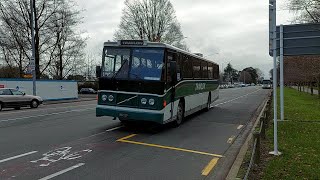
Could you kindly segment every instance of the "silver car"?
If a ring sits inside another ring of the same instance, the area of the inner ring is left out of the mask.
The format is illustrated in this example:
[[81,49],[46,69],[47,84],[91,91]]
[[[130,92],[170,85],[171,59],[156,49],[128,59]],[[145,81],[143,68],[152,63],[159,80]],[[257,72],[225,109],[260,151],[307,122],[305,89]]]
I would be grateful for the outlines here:
[[43,101],[41,97],[37,96],[27,95],[23,92],[19,91],[15,89],[5,88],[0,88],[0,111],[4,108],[11,108],[20,109],[21,107],[25,107],[29,106],[32,108],[37,108]]

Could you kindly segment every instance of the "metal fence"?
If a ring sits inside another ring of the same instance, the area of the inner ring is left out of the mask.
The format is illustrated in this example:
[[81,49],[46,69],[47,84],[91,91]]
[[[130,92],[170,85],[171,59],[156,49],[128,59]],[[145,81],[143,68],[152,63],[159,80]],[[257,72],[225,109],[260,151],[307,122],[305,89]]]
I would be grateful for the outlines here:
[[253,167],[253,165],[256,165],[260,163],[260,158],[261,154],[260,150],[261,146],[261,139],[266,139],[266,130],[269,125],[271,112],[271,99],[272,95],[270,95],[266,105],[263,111],[263,113],[258,120],[260,125],[258,129],[256,129],[253,133],[253,146],[250,160],[249,165],[244,178],[243,179],[243,180],[247,180],[248,179]]

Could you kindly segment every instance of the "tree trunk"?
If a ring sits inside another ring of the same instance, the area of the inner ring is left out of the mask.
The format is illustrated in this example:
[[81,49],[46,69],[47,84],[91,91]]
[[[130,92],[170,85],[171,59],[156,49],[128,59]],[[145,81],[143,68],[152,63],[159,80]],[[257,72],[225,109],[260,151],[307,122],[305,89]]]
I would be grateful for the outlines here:
[[61,47],[61,45],[59,45],[59,79],[62,80],[63,78],[63,57]]
[[35,41],[35,67],[36,75],[36,79],[40,79],[41,72],[40,71],[40,41],[40,35],[39,22],[38,15],[36,7],[36,3],[35,0],[33,0],[34,17],[34,25]]
[[313,83],[311,81],[310,85],[311,95],[313,95]]

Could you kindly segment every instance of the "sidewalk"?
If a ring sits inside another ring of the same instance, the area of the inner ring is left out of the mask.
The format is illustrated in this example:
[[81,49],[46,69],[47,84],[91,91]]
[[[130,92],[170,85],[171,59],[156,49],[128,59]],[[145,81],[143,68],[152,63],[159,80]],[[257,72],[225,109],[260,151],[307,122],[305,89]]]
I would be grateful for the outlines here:
[[[305,92],[312,94],[311,93],[311,89],[307,87],[302,88],[302,91]],[[314,95],[318,95],[318,90],[314,89],[313,88],[313,93]],[[293,86],[291,87],[295,89],[298,90],[298,87],[296,86]]]
[[61,100],[51,101],[44,101],[43,104],[45,105],[54,104],[67,103],[78,102],[87,101],[91,101],[96,100],[96,94],[79,94],[79,95],[78,99]]

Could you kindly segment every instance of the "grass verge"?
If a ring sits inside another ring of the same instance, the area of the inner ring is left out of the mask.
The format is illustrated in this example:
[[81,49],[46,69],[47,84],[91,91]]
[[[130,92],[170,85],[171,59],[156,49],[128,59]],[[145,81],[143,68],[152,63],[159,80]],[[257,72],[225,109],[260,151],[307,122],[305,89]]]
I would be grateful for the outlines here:
[[[278,122],[278,141],[279,150],[284,154],[278,157],[274,157],[264,152],[261,167],[264,168],[255,174],[260,179],[313,179],[320,179],[320,104],[320,100],[314,96],[307,93],[299,92],[293,89],[285,88],[285,118],[290,121]],[[267,147],[266,149],[270,151],[273,149],[273,130],[272,126],[267,131],[267,140],[263,142],[262,146]]]
[[[271,119],[269,127],[267,130],[267,139],[261,141],[261,162],[258,164],[253,166],[249,179],[263,179],[267,180],[272,179],[290,180],[295,179],[320,179],[320,103],[320,99],[307,93],[298,91],[290,88],[284,88],[285,102],[285,117],[288,121],[278,123],[278,142],[279,149],[283,154],[277,157],[268,154],[273,150],[273,124]],[[249,164],[251,152],[252,152],[252,145],[249,147],[239,171],[237,177],[241,179],[243,178]],[[278,108],[280,102],[278,98]],[[280,113],[278,110],[278,116]]]

